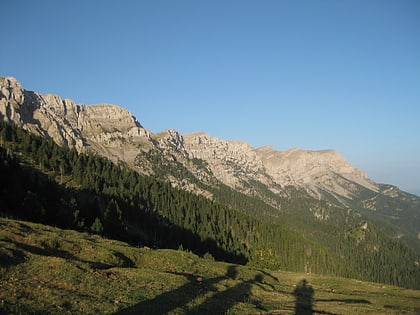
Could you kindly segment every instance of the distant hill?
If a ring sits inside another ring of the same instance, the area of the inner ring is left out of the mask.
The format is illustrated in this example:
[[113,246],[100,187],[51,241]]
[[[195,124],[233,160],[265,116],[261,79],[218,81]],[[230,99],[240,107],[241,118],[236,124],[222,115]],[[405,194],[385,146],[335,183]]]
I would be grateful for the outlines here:
[[125,109],[112,105],[81,105],[57,96],[26,91],[15,78],[0,78],[0,118],[2,122],[0,144],[2,179],[0,194],[0,211],[5,214],[40,222],[102,234],[107,236],[154,247],[187,248],[201,255],[208,253],[216,259],[266,268],[345,276],[417,288],[420,275],[420,241],[418,237],[420,222],[420,198],[402,191],[394,186],[375,183],[361,171],[354,168],[335,150],[313,151],[297,149],[277,151],[270,147],[254,148],[245,142],[220,140],[203,133],[183,135],[172,129],[156,134],[147,130]]

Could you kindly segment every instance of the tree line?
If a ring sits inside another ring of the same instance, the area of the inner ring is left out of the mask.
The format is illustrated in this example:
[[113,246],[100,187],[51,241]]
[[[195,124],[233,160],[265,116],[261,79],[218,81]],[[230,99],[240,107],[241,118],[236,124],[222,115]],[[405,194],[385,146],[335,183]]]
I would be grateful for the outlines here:
[[[346,239],[339,229],[328,225],[329,232],[338,237],[326,240],[326,233],[316,234],[317,229],[313,221],[302,219],[302,231],[290,215],[281,214],[274,220],[272,216],[276,211],[260,201],[224,188],[219,191],[214,200],[175,188],[168,183],[149,176],[141,175],[123,163],[114,164],[109,160],[92,153],[78,153],[75,149],[57,145],[53,140],[36,136],[13,125],[0,122],[0,213],[14,217],[106,236],[127,241],[135,245],[146,245],[150,247],[181,248],[190,250],[200,255],[210,254],[214,259],[269,268],[348,276],[412,287],[418,285],[413,278],[419,274],[418,268],[406,268],[408,261],[412,261],[416,256],[396,243],[388,243],[382,235],[378,236],[381,243],[381,251],[372,253],[360,247],[360,258],[350,252],[355,243],[351,237]],[[383,277],[384,271],[393,270],[397,275]],[[378,234],[372,229],[372,237]]]

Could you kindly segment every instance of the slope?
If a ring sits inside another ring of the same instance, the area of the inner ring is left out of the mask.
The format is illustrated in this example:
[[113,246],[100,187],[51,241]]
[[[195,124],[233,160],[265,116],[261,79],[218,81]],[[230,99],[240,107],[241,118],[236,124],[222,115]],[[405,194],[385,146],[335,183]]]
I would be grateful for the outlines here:
[[[400,191],[397,187],[378,184],[368,179],[363,172],[354,168],[335,150],[316,151],[296,149],[277,151],[270,147],[254,148],[245,142],[220,140],[203,133],[181,135],[173,129],[154,135],[142,126],[130,112],[118,106],[106,104],[89,105],[77,104],[71,100],[63,99],[59,96],[28,91],[14,78],[0,78],[0,119],[13,123],[44,137],[51,138],[57,143],[76,148],[80,152],[92,152],[108,158],[117,163],[121,161],[141,173],[156,176],[172,185],[204,196],[211,199],[226,187],[260,200],[272,207],[295,216],[287,207],[297,195],[307,203],[311,197],[325,202],[321,207],[314,201],[308,202],[313,205],[300,210],[298,214],[310,218],[316,222],[325,221],[343,230],[351,227],[356,216],[362,216],[358,223],[368,220],[391,237],[404,242],[420,253],[419,227],[420,223],[420,198]],[[329,203],[335,205],[325,207]]]
[[316,222],[300,214],[299,209],[314,208],[335,210],[326,204],[298,194],[287,200],[291,204],[285,205],[294,215],[282,213],[262,202],[227,188],[217,191],[218,199],[227,199],[230,204],[213,202],[203,197],[174,188],[169,184],[139,174],[123,164],[116,165],[106,159],[90,154],[79,154],[73,149],[58,146],[53,141],[35,136],[9,124],[1,123],[0,128],[0,170],[2,177],[0,188],[0,212],[12,216],[68,228],[97,233],[151,247],[183,248],[221,260],[259,267],[333,275],[350,276],[414,288],[418,288],[419,266],[420,256],[396,240],[391,239],[367,222],[357,224],[344,231],[323,221]]
[[[309,304],[319,314],[415,314],[420,311],[418,302],[420,295],[419,291],[348,279],[317,276],[286,272],[276,272],[213,261],[201,258],[189,252],[132,247],[125,243],[79,232],[26,222],[0,218],[0,284],[0,313],[63,314],[136,314],[140,313],[203,314],[227,313],[232,314],[292,314]],[[314,299],[294,294],[302,290],[302,278],[310,282],[305,286]]]

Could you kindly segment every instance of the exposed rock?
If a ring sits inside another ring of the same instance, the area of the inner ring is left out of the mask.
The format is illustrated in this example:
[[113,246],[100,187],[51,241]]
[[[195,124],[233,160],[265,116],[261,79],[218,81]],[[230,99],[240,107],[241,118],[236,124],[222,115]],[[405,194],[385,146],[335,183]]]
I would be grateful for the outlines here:
[[180,134],[175,130],[171,128],[167,130],[156,135],[155,138],[158,139],[158,145],[159,147],[164,149],[168,147],[168,145],[171,146],[177,151],[183,155],[183,156],[188,157],[188,153],[184,147],[184,140],[182,135]]
[[123,160],[131,164],[138,153],[140,145],[151,142],[151,133],[142,127],[129,111],[117,106],[106,104],[90,105],[76,104],[73,100],[63,99],[59,96],[51,94],[41,94],[24,90],[21,85],[15,78],[0,78],[0,118],[5,121],[12,122],[30,131],[53,139],[59,144],[75,147],[81,152],[90,147],[99,153],[116,161]]
[[[292,186],[305,190],[313,196],[321,199],[327,194],[341,200],[351,199],[360,187],[376,192],[379,188],[362,172],[352,167],[340,154],[333,150],[315,151],[296,149],[278,151],[269,146],[256,149],[245,142],[221,140],[204,133],[195,133],[183,135],[172,129],[154,135],[140,125],[130,112],[118,106],[106,104],[82,105],[56,95],[25,91],[19,82],[13,78],[0,78],[0,118],[6,121],[13,122],[31,131],[54,139],[57,143],[75,147],[80,151],[91,149],[116,161],[122,160],[133,166],[139,151],[158,150],[169,163],[180,163],[201,181],[211,182],[211,175],[226,185],[250,194],[255,192],[255,183],[259,183],[276,194],[284,194],[283,187]],[[168,174],[168,178],[174,185],[182,187],[195,187],[183,179],[179,180]],[[199,158],[207,163],[206,169],[190,162]],[[144,170],[150,173],[150,168],[145,164]]]
[[256,180],[270,187],[273,192],[280,193],[278,187],[295,186],[305,189],[314,197],[321,198],[324,193],[329,193],[339,198],[346,198],[351,199],[358,185],[373,191],[379,190],[374,183],[368,179],[364,173],[354,168],[337,152],[333,150],[314,151],[295,149],[284,151],[277,151],[271,147],[254,148],[249,144],[239,141],[229,141],[213,138],[204,133],[195,133],[184,136],[184,146],[191,157],[199,158],[207,161],[216,177],[225,184],[235,188],[241,188],[244,182]]
[[[4,78],[0,76],[0,117],[5,121],[10,122],[14,122],[20,126],[24,123],[21,116],[20,107],[24,102],[24,92],[23,88],[19,82],[15,78],[9,77]],[[22,111],[22,115],[28,115],[32,112],[32,108],[30,108],[26,111]],[[29,117],[22,117],[27,119]]]
[[299,149],[293,149],[286,151],[276,151],[273,149],[262,148],[257,150],[261,158],[268,173],[273,177],[274,181],[281,185],[293,185],[305,188],[312,194],[317,197],[321,196],[323,191],[338,195],[343,197],[350,198],[356,189],[355,184],[362,186],[370,190],[376,191],[379,189],[366,176],[366,174],[357,169],[353,168],[338,152],[331,150],[312,151]]
[[[77,104],[73,101],[56,95],[26,91],[15,78],[0,78],[0,120],[12,123],[32,132],[52,139],[59,144],[75,147],[79,151],[91,150],[116,162],[123,161],[142,173],[165,179],[174,186],[203,195],[210,199],[215,197],[214,192],[222,187],[221,183],[252,196],[258,198],[282,211],[283,204],[289,197],[309,198],[308,194],[323,201],[304,210],[310,212],[316,220],[334,220],[334,211],[338,211],[337,216],[344,215],[349,222],[355,217],[360,218],[364,215],[377,218],[378,222],[385,222],[391,226],[398,221],[393,230],[396,235],[402,235],[413,243],[418,241],[418,218],[420,198],[403,192],[394,186],[375,183],[367,178],[366,174],[350,165],[339,153],[333,150],[316,151],[297,149],[278,151],[270,146],[255,148],[245,142],[223,140],[212,137],[204,133],[181,134],[171,128],[155,135],[143,128],[130,112],[118,106],[106,104],[89,105]],[[367,227],[363,226],[352,235],[359,241]],[[336,205],[347,210],[345,214],[337,210]]]
[[203,132],[184,135],[184,146],[188,152],[188,157],[205,160],[209,165],[216,178],[229,186],[236,188],[240,188],[242,180],[247,180],[250,176],[265,181],[265,171],[262,162],[251,145],[240,141],[230,141],[213,138]]

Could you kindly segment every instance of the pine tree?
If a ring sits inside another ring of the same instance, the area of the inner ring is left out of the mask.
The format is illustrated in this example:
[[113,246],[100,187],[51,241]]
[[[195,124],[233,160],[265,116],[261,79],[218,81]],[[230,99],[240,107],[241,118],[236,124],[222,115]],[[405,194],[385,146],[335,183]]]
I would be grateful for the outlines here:
[[122,237],[125,230],[125,225],[122,216],[122,212],[117,202],[113,199],[111,199],[106,208],[104,214],[104,232],[108,235],[115,237]]
[[94,233],[98,234],[102,234],[104,230],[101,221],[97,216],[91,226],[91,229]]

